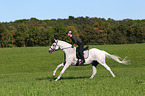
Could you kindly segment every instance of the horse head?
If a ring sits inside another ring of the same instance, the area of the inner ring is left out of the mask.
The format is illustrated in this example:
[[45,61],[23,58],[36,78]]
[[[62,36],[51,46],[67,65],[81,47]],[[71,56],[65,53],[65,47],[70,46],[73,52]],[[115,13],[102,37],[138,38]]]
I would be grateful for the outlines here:
[[51,53],[59,49],[60,47],[58,45],[58,40],[56,40],[54,39],[55,42],[53,43],[49,50],[49,53]]

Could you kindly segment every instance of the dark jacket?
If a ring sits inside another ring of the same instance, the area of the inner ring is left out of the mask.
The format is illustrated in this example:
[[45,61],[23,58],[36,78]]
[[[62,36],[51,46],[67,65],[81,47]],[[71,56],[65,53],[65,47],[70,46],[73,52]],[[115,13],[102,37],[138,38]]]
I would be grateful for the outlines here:
[[74,35],[73,34],[71,38],[74,44],[80,45],[82,42],[79,38]]

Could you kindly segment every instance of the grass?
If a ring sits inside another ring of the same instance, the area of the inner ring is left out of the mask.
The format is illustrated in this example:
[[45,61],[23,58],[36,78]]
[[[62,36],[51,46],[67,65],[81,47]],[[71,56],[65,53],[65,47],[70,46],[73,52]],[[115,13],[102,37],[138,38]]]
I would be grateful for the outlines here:
[[[127,66],[120,64],[116,62],[111,59],[107,59],[107,63],[110,67],[116,76],[114,79],[109,72],[104,68],[100,65],[97,66],[97,73],[93,79],[89,79],[92,73],[92,69],[91,65],[87,66],[70,66],[65,72],[59,81],[55,82],[56,77],[54,78],[52,77],[53,71],[57,65],[63,62],[63,52],[59,51],[55,52],[52,54],[47,53],[49,47],[34,47],[12,48],[0,48],[0,96],[69,96],[107,96],[145,96],[145,44],[130,44],[126,45],[90,45],[91,48],[95,47],[106,51],[112,54],[117,55],[123,58],[126,56],[131,60],[131,64]],[[58,76],[62,68],[57,71],[56,76]]]

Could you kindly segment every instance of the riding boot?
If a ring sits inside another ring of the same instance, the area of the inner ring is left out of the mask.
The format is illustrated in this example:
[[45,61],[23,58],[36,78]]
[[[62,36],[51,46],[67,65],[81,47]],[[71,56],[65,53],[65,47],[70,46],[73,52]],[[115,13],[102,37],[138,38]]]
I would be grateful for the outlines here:
[[84,58],[80,60],[82,61],[80,62],[85,63],[85,59]]
[[77,67],[79,64],[79,58],[76,64]]

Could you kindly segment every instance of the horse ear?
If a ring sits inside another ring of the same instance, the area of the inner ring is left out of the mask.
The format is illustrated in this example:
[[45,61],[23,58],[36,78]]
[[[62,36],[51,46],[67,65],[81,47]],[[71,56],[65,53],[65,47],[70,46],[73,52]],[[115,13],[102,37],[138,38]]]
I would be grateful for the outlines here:
[[56,41],[58,40],[54,39],[55,42],[58,42]]

